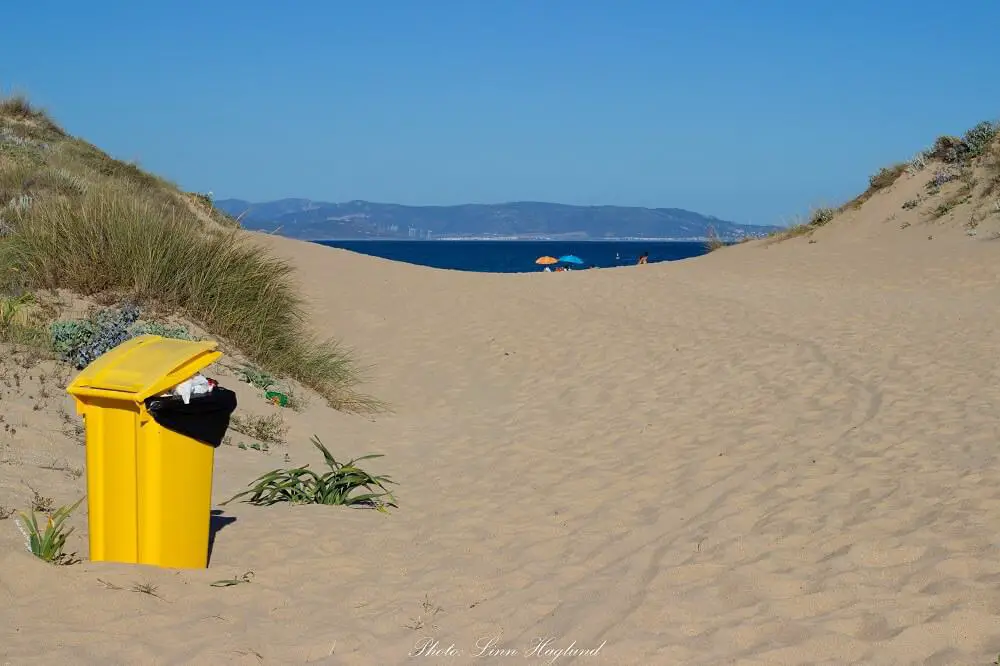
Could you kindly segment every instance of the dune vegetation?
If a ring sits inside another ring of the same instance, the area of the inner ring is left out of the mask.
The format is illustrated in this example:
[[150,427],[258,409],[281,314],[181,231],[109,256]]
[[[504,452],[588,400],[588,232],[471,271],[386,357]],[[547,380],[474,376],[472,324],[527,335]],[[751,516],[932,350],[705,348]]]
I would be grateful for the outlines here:
[[[933,174],[927,182],[922,195],[903,204],[903,210],[921,209],[923,220],[933,221],[946,215],[962,204],[974,204],[967,226],[974,228],[983,217],[1000,213],[1000,122],[983,121],[959,137],[946,135],[938,138],[931,147],[920,152],[910,160],[884,167],[870,177],[868,186],[864,192],[837,208],[823,207],[815,209],[803,220],[773,234],[771,240],[781,240],[810,234],[833,221],[842,214],[857,210],[877,194],[890,188],[905,175],[916,176],[924,171]],[[951,182],[959,183],[958,187],[944,187]]]
[[0,322],[0,334],[7,342],[45,344],[46,316],[16,318],[13,313],[35,293],[63,289],[82,296],[153,306],[189,319],[274,374],[289,377],[318,392],[339,410],[362,411],[377,408],[377,402],[355,391],[360,372],[352,356],[335,341],[317,339],[309,332],[304,307],[289,264],[274,257],[239,228],[239,222],[214,207],[209,196],[182,192],[175,185],[132,164],[115,159],[82,140],[69,135],[48,116],[22,97],[0,98],[0,289],[10,315]]

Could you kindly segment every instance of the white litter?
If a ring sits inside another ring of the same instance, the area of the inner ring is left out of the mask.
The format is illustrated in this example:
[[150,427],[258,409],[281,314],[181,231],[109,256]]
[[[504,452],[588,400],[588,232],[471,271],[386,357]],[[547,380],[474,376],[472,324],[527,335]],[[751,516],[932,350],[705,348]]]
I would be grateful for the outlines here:
[[169,391],[166,395],[180,396],[185,405],[189,404],[192,396],[203,395],[211,392],[214,386],[208,379],[199,373],[179,384]]

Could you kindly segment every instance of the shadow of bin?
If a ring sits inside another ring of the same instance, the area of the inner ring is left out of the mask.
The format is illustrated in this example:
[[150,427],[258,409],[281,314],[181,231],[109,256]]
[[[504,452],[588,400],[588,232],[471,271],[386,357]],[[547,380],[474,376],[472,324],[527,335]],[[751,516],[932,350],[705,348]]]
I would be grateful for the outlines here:
[[209,394],[192,397],[186,406],[178,396],[159,397],[222,357],[214,341],[193,342],[146,335],[129,340],[94,360],[67,387],[85,421],[90,560],[135,563],[174,568],[207,568],[214,452],[223,438],[236,405],[235,393],[218,386]]

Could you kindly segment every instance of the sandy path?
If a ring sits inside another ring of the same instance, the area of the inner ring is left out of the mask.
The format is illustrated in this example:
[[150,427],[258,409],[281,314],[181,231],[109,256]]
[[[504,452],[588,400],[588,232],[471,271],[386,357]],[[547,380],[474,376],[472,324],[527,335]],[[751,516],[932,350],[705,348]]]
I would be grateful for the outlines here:
[[[996,460],[1000,312],[992,246],[954,240],[885,249],[831,242],[733,250],[688,263],[555,275],[501,276],[455,274],[399,265],[278,239],[268,240],[301,270],[319,325],[328,327],[375,365],[371,390],[395,404],[396,414],[371,421],[315,409],[292,427],[304,437],[291,448],[292,457],[311,456],[304,438],[317,431],[345,455],[385,452],[377,467],[398,479],[401,507],[390,516],[313,507],[226,507],[238,520],[219,534],[210,572],[145,572],[164,599],[95,586],[95,576],[124,585],[136,575],[127,567],[87,564],[53,572],[17,552],[1,564],[0,654],[13,664],[59,658],[74,663],[404,663],[421,638],[432,637],[462,653],[416,660],[452,663],[518,663],[538,635],[553,637],[550,648],[603,646],[597,656],[556,659],[555,663],[661,664],[988,663],[1000,650],[1000,489],[990,473]],[[220,462],[215,495],[222,500],[248,480],[247,470]],[[520,656],[475,657],[477,641],[492,635]],[[204,583],[247,569],[257,572],[251,585],[219,589]]]

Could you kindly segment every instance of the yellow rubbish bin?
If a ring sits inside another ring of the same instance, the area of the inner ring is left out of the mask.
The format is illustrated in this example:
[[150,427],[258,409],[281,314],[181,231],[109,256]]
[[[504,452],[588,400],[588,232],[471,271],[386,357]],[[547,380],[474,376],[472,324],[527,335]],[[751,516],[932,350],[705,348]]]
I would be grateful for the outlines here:
[[[182,433],[184,429],[163,427],[151,400],[191,377],[221,357],[215,342],[193,342],[146,335],[127,341],[94,360],[67,387],[85,421],[90,560],[135,563],[174,568],[207,568],[214,448],[219,442],[206,443]],[[232,405],[224,414],[223,433],[236,398],[229,392]],[[226,390],[216,386],[211,395]]]

